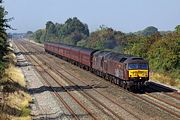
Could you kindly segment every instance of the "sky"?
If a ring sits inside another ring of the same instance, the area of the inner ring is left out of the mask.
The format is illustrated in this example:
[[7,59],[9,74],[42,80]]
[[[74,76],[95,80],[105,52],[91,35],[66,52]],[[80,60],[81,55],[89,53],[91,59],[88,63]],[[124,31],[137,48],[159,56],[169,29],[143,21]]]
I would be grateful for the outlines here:
[[13,32],[20,33],[29,31],[29,30],[34,32],[38,29],[45,28],[46,21],[51,21],[59,23],[63,23],[69,18],[76,17],[84,23],[88,24],[90,31],[94,31],[98,29],[100,25],[104,25],[123,32],[133,32],[144,29],[148,26],[153,26],[157,27],[161,31],[174,30],[175,26],[180,25],[180,0],[4,0],[3,5],[8,12],[7,18],[15,18],[9,23],[13,28],[17,29],[16,31],[8,30],[8,32]]

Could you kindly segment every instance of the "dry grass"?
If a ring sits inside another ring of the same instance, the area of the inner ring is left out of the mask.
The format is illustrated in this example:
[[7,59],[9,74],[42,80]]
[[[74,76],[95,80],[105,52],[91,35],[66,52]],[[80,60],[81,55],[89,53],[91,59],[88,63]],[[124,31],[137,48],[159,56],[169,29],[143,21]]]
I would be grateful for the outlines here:
[[30,116],[24,117],[17,117],[11,116],[10,119],[13,120],[31,120],[31,117]]
[[15,82],[24,87],[26,86],[25,80],[21,70],[13,65],[11,65],[13,64],[9,65],[9,68],[5,70],[5,72],[6,76],[12,80],[14,82]]
[[14,108],[16,108],[20,110],[23,108],[28,107],[29,106],[29,102],[31,102],[32,101],[31,96],[23,91],[17,91],[19,92],[15,92],[9,95],[7,99],[7,101],[8,105]]
[[17,63],[16,57],[14,53],[10,53],[5,56],[3,56],[3,59],[10,63],[14,64]]
[[5,48],[9,51],[13,51],[15,50],[11,47],[10,47]]
[[166,75],[158,73],[150,73],[150,78],[151,80],[165,84],[179,88],[180,88],[180,81],[178,80],[173,79],[170,77]]
[[13,53],[11,53],[3,57],[3,59],[11,59],[12,60],[16,58],[15,54]]
[[29,106],[29,102],[32,101],[31,96],[28,94],[22,91],[17,91],[19,92],[16,92],[9,94],[7,98],[6,99],[6,105],[7,105],[16,110],[19,111],[20,111],[20,115],[18,111],[17,116],[16,114],[14,117],[14,115],[10,115],[7,113],[0,113],[1,119],[7,118],[11,120],[31,120],[31,117],[29,116],[30,112],[30,109],[28,108]]
[[[30,95],[24,91],[26,84],[25,80],[24,75],[23,75],[21,70],[13,65],[13,63],[10,63],[8,67],[5,71],[4,77],[0,81],[0,83],[4,84],[4,86],[0,86],[2,90],[3,89],[14,89],[15,91],[16,92],[11,92],[3,99],[5,99],[4,104],[5,104],[10,107],[2,111],[4,111],[5,112],[0,112],[0,119],[20,120],[31,120],[31,117],[28,115],[30,114],[29,103],[30,101],[31,103],[32,99]],[[17,57],[12,53],[4,57],[4,59],[7,59],[11,61],[15,59]],[[14,111],[16,115],[8,114],[13,111],[12,109],[16,110]],[[20,111],[20,115],[18,112],[15,111]],[[4,92],[7,94],[5,90]],[[11,87],[6,87],[9,86]],[[12,86],[11,84],[12,82]],[[18,83],[18,87],[17,85]],[[21,89],[22,87],[23,89]],[[15,83],[17,84],[14,84]]]
[[5,113],[0,113],[0,120],[31,120],[31,117],[30,116],[24,117],[16,117],[11,115],[3,114]]

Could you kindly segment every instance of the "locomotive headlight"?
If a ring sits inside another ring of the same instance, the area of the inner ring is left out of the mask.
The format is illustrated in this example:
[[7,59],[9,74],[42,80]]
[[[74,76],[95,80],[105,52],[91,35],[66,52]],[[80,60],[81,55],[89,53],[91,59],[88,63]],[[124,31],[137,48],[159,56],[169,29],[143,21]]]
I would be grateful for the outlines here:
[[134,73],[134,76],[137,76],[137,73]]

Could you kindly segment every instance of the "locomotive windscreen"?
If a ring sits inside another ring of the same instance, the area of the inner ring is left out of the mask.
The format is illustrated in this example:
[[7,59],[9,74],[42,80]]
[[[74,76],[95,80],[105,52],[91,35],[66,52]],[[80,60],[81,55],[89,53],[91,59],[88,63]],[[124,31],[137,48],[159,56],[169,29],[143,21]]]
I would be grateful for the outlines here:
[[128,64],[128,69],[131,70],[141,69],[145,70],[148,69],[148,65],[146,64]]

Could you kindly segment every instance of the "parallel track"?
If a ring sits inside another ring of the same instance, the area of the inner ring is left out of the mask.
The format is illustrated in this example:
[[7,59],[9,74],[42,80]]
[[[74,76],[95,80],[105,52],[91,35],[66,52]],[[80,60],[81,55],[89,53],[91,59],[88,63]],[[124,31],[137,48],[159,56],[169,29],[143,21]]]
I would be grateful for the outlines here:
[[[99,108],[99,109],[113,118],[113,116],[117,116],[115,117],[119,119],[123,119],[122,117],[117,114],[117,113],[112,110],[110,110],[112,109],[108,107],[103,103],[101,102],[95,97],[85,91],[75,83],[73,82],[68,78],[57,70],[53,69],[53,67],[57,67],[55,65],[52,67],[48,65],[50,64],[46,61],[45,63],[45,59],[40,56],[37,58],[42,58],[39,60],[44,61],[44,66],[48,66],[49,70],[50,69],[57,74],[63,78],[63,80],[67,80],[65,81],[69,83],[70,86],[70,84],[78,87],[78,89],[82,90],[80,91],[79,91],[82,95],[89,99],[91,99],[96,102],[92,102],[96,105],[94,106],[98,106]],[[58,85],[59,84],[62,88],[64,86],[62,85],[58,82],[58,81],[54,79]],[[111,114],[107,113],[104,109],[104,108],[109,111],[110,113],[111,111]],[[100,107],[101,105],[103,108]],[[51,77],[53,77],[52,75]],[[67,89],[66,91],[68,91]],[[81,92],[82,91],[84,92]]]
[[[96,116],[95,116],[85,107],[71,94],[69,90],[68,90],[64,87],[58,82],[57,81],[45,68],[44,70],[44,67],[36,61],[33,57],[25,56],[28,61],[29,59],[32,63],[33,60],[36,64],[37,62],[38,67],[39,67],[43,70],[41,70],[36,67],[36,69],[39,73],[40,74],[41,74],[44,79],[42,80],[45,80],[46,84],[48,84],[48,85],[52,90],[54,94],[62,103],[66,108],[72,115],[76,120],[79,120],[78,116],[76,114],[66,102],[60,95],[58,92],[56,92],[52,86],[51,88],[51,85],[47,79],[43,74],[46,73],[50,76],[51,76],[52,79],[58,83],[58,85],[59,85],[74,99],[83,109],[84,107],[84,109],[93,119],[97,120]],[[18,45],[18,46],[21,50],[26,51],[22,46]]]
[[[180,115],[171,111],[165,107],[161,106],[160,105],[149,100],[139,95],[129,92],[124,90],[124,92],[128,92],[126,93],[131,94],[136,97],[153,105],[173,115],[179,118],[180,118]],[[178,109],[180,108],[180,107],[169,102],[154,96],[150,94],[146,94],[149,96],[160,101],[165,103]],[[121,106],[116,102],[110,99],[109,98],[98,91],[94,89],[92,90],[94,90],[98,93],[100,94],[113,103],[122,108],[122,106]],[[77,79],[78,79],[85,84],[87,83],[83,82],[80,78],[78,78],[74,75],[73,75],[66,70],[61,67],[62,70],[69,74]],[[168,95],[174,98],[179,100],[179,96],[178,98],[177,96],[173,94],[174,95],[166,93],[166,95]],[[134,114],[129,111],[126,111],[129,113],[133,115]],[[178,95],[180,94],[177,92],[173,92]],[[135,114],[134,117],[138,118]],[[59,70],[55,70],[56,72]],[[62,75],[62,74],[58,72],[58,73]],[[124,107],[123,109],[125,110]],[[66,79],[68,79],[67,77]]]
[[[51,66],[47,64],[47,61],[51,62],[49,61],[51,61],[48,57],[46,58],[50,60],[44,60],[46,59],[41,58],[41,60],[45,61],[45,63],[43,63],[47,65],[49,66],[48,67],[52,69],[58,73],[61,74],[62,77],[69,81],[69,79],[60,72],[57,70],[59,69],[63,70],[65,72],[71,76],[72,76],[76,79],[82,82],[83,84],[88,85],[85,81],[84,83],[84,80],[81,79],[71,73],[60,66],[55,66],[54,64],[53,69]],[[112,103],[116,105],[124,110],[136,118],[137,119],[141,119],[136,115],[138,114],[135,114],[127,109],[121,105],[116,101],[115,101],[112,99],[111,99],[102,93],[92,87],[92,91],[93,90],[108,100]],[[103,105],[101,102],[97,102],[107,109],[109,109],[109,111],[110,111],[115,114],[117,113],[115,113],[110,109],[105,106],[107,105]],[[91,98],[96,99],[96,98],[89,94]],[[77,84],[71,81],[70,82],[74,84],[72,85],[76,85]],[[77,87],[82,90],[78,85]],[[35,47],[33,48],[37,50]]]

